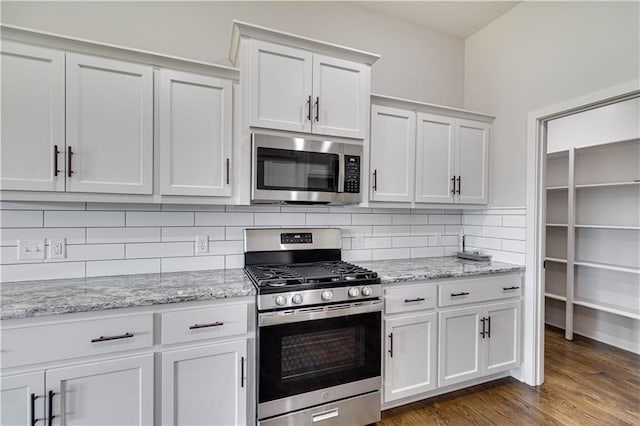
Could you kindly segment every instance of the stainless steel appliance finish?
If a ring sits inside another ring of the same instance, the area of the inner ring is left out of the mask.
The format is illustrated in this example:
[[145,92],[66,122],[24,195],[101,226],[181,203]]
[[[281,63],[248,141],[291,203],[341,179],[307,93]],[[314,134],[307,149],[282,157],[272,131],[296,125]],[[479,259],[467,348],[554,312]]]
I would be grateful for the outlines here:
[[349,143],[327,140],[315,140],[302,138],[252,133],[252,185],[251,200],[255,203],[274,203],[327,204],[334,205],[355,204],[362,201],[362,193],[360,188],[361,174],[361,161],[363,154],[363,147],[361,143]]
[[381,285],[376,273],[340,260],[341,234],[339,229],[258,229],[245,231],[245,270],[258,290],[258,336],[257,340],[258,364],[258,403],[256,411],[259,425],[362,425],[377,422],[380,418],[381,359],[381,322],[382,312]]

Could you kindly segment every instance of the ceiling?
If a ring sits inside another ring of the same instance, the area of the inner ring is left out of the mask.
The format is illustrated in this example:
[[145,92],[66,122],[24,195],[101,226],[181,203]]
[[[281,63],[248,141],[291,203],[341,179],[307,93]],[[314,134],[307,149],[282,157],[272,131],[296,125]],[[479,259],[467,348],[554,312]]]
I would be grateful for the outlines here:
[[485,26],[512,8],[520,3],[520,1],[486,1],[478,0],[476,1],[361,1],[351,2],[351,4],[385,15],[394,17],[420,26],[433,29],[462,38],[466,38]]

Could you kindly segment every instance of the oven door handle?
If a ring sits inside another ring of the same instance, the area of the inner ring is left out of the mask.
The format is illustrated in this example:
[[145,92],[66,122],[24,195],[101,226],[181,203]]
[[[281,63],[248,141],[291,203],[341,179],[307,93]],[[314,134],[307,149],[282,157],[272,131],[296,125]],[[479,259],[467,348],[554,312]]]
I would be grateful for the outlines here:
[[340,305],[335,306],[312,308],[304,308],[294,311],[286,311],[263,313],[258,314],[259,327],[291,323],[339,317],[343,316],[374,312],[381,312],[383,303],[380,299],[379,301],[372,301],[365,304],[353,306],[353,305],[341,307]]
[[338,157],[338,193],[343,193],[344,191],[345,169],[344,154],[339,152]]

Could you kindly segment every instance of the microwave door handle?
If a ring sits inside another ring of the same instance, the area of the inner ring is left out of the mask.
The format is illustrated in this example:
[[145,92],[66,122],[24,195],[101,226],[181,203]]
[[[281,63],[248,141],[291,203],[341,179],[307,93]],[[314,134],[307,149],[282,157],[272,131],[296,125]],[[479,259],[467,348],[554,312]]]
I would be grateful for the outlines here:
[[345,169],[344,154],[339,152],[338,157],[338,163],[339,161],[338,170],[338,193],[343,193],[344,191]]

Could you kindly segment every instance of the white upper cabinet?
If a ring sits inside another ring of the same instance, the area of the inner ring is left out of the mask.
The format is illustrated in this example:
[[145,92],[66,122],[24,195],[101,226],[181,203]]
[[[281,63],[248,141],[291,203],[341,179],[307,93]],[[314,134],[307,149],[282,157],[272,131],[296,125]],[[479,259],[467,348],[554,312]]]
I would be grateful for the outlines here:
[[251,40],[251,49],[249,71],[249,126],[363,139],[366,135],[367,114],[369,106],[370,73],[367,65],[313,53],[308,51],[258,40]]
[[164,69],[160,70],[159,117],[160,175],[160,194],[165,195],[222,196],[231,196],[230,174],[232,146],[232,82],[228,80],[201,75]]
[[65,73],[64,52],[2,40],[1,51],[1,85],[2,89],[1,114],[1,149],[0,186],[5,190],[50,191],[65,191],[64,171],[65,127],[64,118],[65,96]]
[[414,186],[414,172],[415,162],[414,157],[415,147],[416,113],[396,108],[374,105],[371,107],[370,172],[371,190],[370,199],[374,201],[400,201],[409,202],[413,200]]
[[153,169],[153,72],[151,66],[142,65],[91,56],[67,53],[66,57],[67,105],[66,129],[67,133],[67,191],[82,192],[136,194],[152,194]]
[[322,55],[314,54],[313,59],[313,91],[314,113],[312,128],[313,133],[362,139],[366,137],[366,127],[369,104],[370,78],[369,66]]
[[475,204],[486,204],[488,195],[488,178],[489,124],[485,123],[467,120],[458,120],[457,125],[457,132],[458,130],[456,151],[457,155],[456,162],[456,180],[457,187],[456,191],[460,203]]
[[453,118],[421,113],[417,113],[417,119],[416,168],[416,202],[437,203],[454,203],[454,165],[455,161],[454,152],[456,126]]
[[250,126],[260,127],[303,132],[311,132],[312,108],[312,54],[306,51],[256,40],[252,40],[252,45],[249,70],[250,74],[249,122]]

